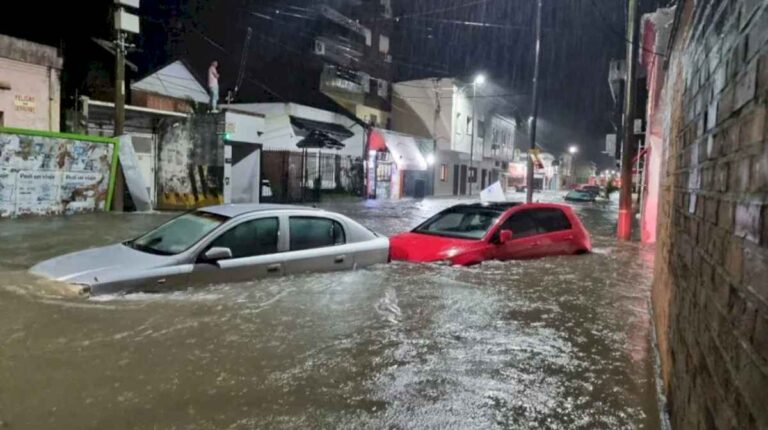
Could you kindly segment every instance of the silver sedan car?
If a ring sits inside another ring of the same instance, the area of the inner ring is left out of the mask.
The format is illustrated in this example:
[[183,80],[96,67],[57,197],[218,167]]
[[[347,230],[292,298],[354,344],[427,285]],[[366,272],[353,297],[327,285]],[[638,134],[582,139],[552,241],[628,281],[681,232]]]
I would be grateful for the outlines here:
[[90,295],[124,293],[139,291],[165,291],[193,285],[243,281],[290,274],[354,269],[387,262],[389,258],[389,240],[342,215],[317,209],[282,205],[250,204],[213,206],[186,213],[135,239],[118,244],[71,253],[41,262],[30,269],[31,273],[75,286],[78,292]]

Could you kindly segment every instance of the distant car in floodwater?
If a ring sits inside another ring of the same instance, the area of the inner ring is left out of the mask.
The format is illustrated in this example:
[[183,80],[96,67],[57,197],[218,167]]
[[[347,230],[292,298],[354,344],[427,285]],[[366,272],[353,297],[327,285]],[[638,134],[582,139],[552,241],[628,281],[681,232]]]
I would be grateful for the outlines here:
[[601,187],[598,185],[590,185],[584,184],[586,185],[581,185],[576,188],[576,191],[588,192],[597,196],[601,193]]
[[255,204],[213,206],[186,213],[135,239],[121,243],[72,253],[41,262],[29,270],[34,274],[73,285],[81,293],[93,295],[144,291],[161,292],[193,285],[244,281],[295,273],[346,270],[387,262],[389,257],[389,240],[366,228],[346,216],[317,209],[294,206]]
[[489,260],[531,259],[548,256],[586,253],[591,251],[591,242],[587,231],[577,216],[569,206],[557,204],[535,203],[528,204],[502,202],[496,203],[465,204],[454,206],[439,213],[409,232],[395,236],[390,239],[391,260],[419,262],[434,262],[447,265],[473,265]]
[[588,191],[576,190],[571,190],[565,195],[564,200],[571,202],[593,202],[596,200],[597,194]]

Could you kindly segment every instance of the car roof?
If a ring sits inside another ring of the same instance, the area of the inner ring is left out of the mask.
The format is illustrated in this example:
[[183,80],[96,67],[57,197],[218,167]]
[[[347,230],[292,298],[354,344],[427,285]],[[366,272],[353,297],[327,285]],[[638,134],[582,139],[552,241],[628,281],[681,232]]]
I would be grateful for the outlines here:
[[527,208],[555,208],[567,210],[570,210],[570,206],[558,203],[551,202],[535,202],[531,203],[515,202],[487,202],[483,203],[478,203],[460,204],[452,207],[479,208],[486,208],[503,212],[516,207]]
[[243,215],[257,212],[289,210],[323,211],[320,209],[300,206],[276,204],[266,204],[255,203],[251,204],[228,204],[204,207],[198,210],[231,218]]
[[483,208],[500,211],[505,211],[513,207],[518,206],[524,204],[521,202],[484,202],[480,203],[476,203],[460,204],[453,207],[476,208]]

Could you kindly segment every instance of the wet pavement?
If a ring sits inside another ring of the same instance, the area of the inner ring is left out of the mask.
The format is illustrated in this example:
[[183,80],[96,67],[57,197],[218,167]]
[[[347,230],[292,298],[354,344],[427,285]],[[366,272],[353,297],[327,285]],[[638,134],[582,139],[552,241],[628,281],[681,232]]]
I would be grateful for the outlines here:
[[[288,277],[282,279],[197,288],[165,294],[141,294],[84,299],[65,297],[54,286],[26,275],[26,268],[40,260],[80,248],[119,241],[162,222],[169,214],[100,214],[61,218],[0,221],[0,429],[222,429],[281,428],[570,428],[658,428],[647,310],[653,251],[635,243],[621,244],[613,239],[617,207],[612,203],[575,206],[593,237],[593,254],[508,263],[491,262],[467,269],[397,263],[354,272]],[[387,235],[409,228],[456,200],[436,199],[419,201],[326,204]],[[537,200],[560,200],[559,194],[539,194]]]

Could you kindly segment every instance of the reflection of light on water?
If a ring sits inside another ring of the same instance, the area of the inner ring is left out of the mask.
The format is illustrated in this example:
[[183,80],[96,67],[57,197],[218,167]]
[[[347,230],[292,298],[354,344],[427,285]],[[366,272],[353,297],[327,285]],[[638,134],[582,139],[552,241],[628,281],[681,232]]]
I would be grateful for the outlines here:
[[595,254],[605,255],[609,255],[615,251],[615,248],[596,247],[592,249],[592,253]]
[[121,294],[109,294],[93,296],[88,299],[92,302],[109,302],[118,301],[133,302],[156,301],[208,301],[220,299],[225,295],[212,293],[194,292],[191,290],[187,291],[182,291],[167,293],[143,293]]

